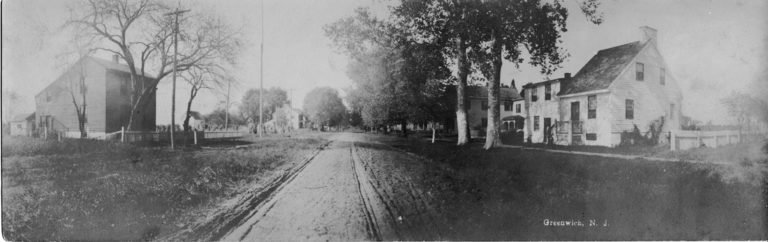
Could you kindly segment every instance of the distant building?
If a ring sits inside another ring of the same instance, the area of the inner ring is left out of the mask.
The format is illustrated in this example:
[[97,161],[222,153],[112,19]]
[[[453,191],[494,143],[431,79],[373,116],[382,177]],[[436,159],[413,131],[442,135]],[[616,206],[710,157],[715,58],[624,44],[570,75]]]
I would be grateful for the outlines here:
[[[466,90],[467,102],[467,122],[470,129],[470,135],[473,137],[484,136],[487,126],[487,117],[489,108],[488,99],[488,89],[484,86],[467,86]],[[500,130],[505,131],[515,129],[516,121],[518,124],[522,116],[514,113],[513,102],[522,99],[513,83],[509,86],[502,85],[500,88],[500,97],[499,97],[501,125]],[[455,100],[456,92],[455,86],[450,86],[447,90],[448,94],[452,96],[451,98]],[[456,132],[456,127],[455,120],[450,120],[453,122],[454,132]],[[519,119],[514,118],[519,117]]]
[[27,114],[21,114],[14,117],[10,122],[10,136],[31,136],[34,134],[35,126],[35,113]]
[[547,142],[546,137],[552,137],[556,129],[554,129],[559,117],[560,99],[557,95],[560,90],[561,82],[571,79],[571,74],[567,72],[563,78],[549,80],[542,82],[525,84],[522,88],[522,93],[523,99],[519,100],[514,103],[516,115],[522,115],[524,118],[523,126],[524,138],[530,138],[532,142],[539,143]]
[[[118,58],[114,57],[112,61],[87,56],[80,59],[53,82],[35,96],[36,106],[36,120],[38,132],[63,132],[70,136],[79,137],[79,124],[72,96],[73,92],[75,97],[79,104],[81,97],[80,91],[86,91],[86,124],[89,137],[101,136],[107,133],[119,131],[123,127],[128,125],[131,107],[130,101],[131,87],[130,69],[127,65],[118,63]],[[134,119],[133,130],[146,131],[154,131],[156,119],[156,96],[154,92],[147,100],[146,104],[137,110]],[[82,90],[72,87],[81,76],[85,76],[86,89]],[[148,85],[154,78],[146,76],[136,81],[141,90],[144,84]]]
[[190,119],[188,124],[192,130],[199,130],[197,131],[205,130],[206,126],[206,122],[203,115],[199,112],[195,111],[190,111]]
[[[523,91],[525,98],[522,112],[526,115],[526,137],[531,137],[533,142],[546,142],[546,136],[552,137],[555,143],[565,145],[581,144],[585,145],[616,146],[622,142],[622,135],[637,128],[642,134],[646,134],[652,125],[661,126],[660,142],[666,142],[666,136],[670,130],[680,129],[682,95],[679,87],[657,47],[657,30],[643,25],[640,29],[642,40],[598,51],[571,79],[567,74],[564,78],[526,85]],[[555,134],[548,128],[549,124],[556,124]]]

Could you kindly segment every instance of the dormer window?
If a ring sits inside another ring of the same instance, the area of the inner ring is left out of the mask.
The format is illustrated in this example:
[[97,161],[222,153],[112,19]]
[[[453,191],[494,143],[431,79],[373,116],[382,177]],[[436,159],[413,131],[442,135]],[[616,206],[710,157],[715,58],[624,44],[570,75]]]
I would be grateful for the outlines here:
[[639,81],[643,81],[644,79],[644,64],[639,62],[637,62],[636,65],[636,80]]

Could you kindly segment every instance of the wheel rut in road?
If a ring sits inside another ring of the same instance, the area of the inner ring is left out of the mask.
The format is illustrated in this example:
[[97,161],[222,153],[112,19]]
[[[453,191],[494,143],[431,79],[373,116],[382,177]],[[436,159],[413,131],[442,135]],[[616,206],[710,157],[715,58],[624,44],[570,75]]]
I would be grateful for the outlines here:
[[441,238],[431,201],[432,197],[425,193],[412,175],[418,175],[424,169],[423,160],[377,142],[372,137],[360,134],[345,133],[334,137],[333,141],[304,161],[272,182],[260,191],[252,191],[237,202],[233,209],[217,215],[201,226],[191,227],[192,235],[183,240],[222,240],[226,241],[247,240],[285,241],[312,240],[356,241],[361,240],[433,240]]

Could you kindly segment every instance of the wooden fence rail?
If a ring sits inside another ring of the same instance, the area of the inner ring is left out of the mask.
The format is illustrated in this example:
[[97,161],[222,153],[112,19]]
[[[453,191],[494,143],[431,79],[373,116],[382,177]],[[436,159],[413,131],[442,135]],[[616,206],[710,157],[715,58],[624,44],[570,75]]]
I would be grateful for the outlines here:
[[683,150],[700,147],[716,147],[744,142],[746,140],[752,140],[758,138],[764,138],[766,134],[758,132],[741,132],[737,130],[709,131],[695,131],[673,130],[670,137],[671,139],[670,146],[671,150]]

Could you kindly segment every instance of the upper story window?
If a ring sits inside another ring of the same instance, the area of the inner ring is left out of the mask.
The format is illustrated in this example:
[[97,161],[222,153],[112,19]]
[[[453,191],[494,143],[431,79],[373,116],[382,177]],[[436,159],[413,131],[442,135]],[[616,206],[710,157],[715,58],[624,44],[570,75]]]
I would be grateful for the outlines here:
[[536,87],[533,87],[529,90],[531,90],[531,100],[532,102],[536,102],[538,100],[537,89]]
[[637,62],[636,65],[636,80],[639,81],[643,81],[644,79],[644,64],[639,62]]
[[625,102],[625,118],[629,120],[634,119],[634,103],[632,99],[626,99]]
[[50,102],[51,100],[51,96],[50,92],[46,92],[46,102]]
[[518,103],[515,108],[516,109],[516,113],[521,113],[521,105],[522,104]]
[[482,100],[481,105],[482,110],[487,110],[488,108],[488,103],[487,101],[483,101]]
[[596,95],[592,95],[588,96],[588,119],[595,119],[596,117],[597,102],[596,101]]
[[504,111],[510,111],[512,110],[512,106],[511,102],[507,101],[505,101],[504,104]]
[[546,83],[548,84],[545,84],[545,100],[551,100],[552,92],[551,88],[551,84],[550,83]]
[[660,83],[661,85],[665,85],[665,68],[661,68],[660,73]]

